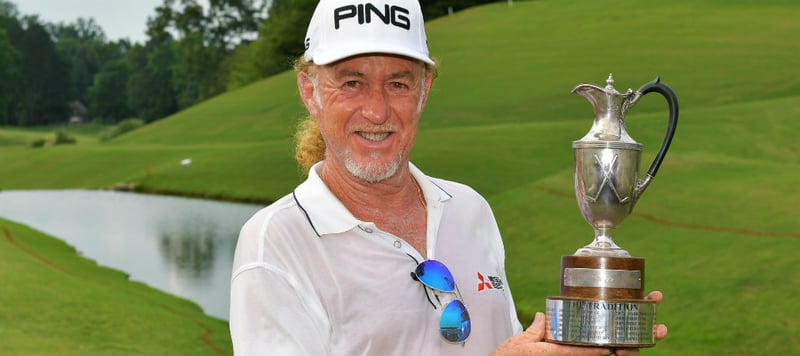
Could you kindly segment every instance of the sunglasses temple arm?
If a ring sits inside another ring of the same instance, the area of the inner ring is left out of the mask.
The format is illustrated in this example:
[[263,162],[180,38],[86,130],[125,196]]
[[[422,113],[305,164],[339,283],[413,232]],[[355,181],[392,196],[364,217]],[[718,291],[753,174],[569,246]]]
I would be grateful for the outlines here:
[[[410,274],[412,279],[415,281],[420,282],[420,286],[421,284],[425,290],[426,298],[430,304],[431,304],[434,309],[437,309],[436,305],[431,299],[429,291],[430,288],[425,285],[425,284],[421,282],[415,272],[411,272]],[[438,301],[438,296],[435,295],[435,292],[434,295],[437,299]]]

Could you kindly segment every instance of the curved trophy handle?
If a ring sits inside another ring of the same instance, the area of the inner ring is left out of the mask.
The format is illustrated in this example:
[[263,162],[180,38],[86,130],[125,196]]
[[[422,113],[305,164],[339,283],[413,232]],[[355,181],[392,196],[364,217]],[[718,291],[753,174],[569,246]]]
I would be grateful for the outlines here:
[[665,84],[660,82],[660,77],[642,86],[636,91],[642,96],[652,92],[656,92],[664,96],[668,103],[669,107],[669,121],[663,142],[655,158],[650,167],[644,180],[638,184],[638,193],[641,194],[647,187],[652,179],[656,174],[668,150],[675,132],[677,124],[679,111],[677,98],[673,90]]

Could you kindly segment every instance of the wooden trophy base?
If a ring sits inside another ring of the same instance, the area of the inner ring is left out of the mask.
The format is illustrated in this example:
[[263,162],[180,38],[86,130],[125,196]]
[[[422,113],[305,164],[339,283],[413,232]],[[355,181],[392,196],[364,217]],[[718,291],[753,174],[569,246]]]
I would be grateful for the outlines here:
[[582,256],[562,256],[561,265],[561,296],[547,298],[546,312],[547,316],[546,341],[573,345],[634,348],[655,346],[654,328],[656,319],[656,302],[644,299],[644,259],[628,257]]

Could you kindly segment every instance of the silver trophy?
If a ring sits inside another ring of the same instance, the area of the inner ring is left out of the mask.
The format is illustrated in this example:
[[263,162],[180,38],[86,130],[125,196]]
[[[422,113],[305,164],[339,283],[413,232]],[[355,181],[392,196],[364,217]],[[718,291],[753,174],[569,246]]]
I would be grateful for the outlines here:
[[[593,104],[595,116],[592,128],[582,139],[573,142],[575,169],[574,181],[577,201],[582,215],[595,231],[594,240],[570,256],[561,256],[561,296],[547,298],[547,341],[568,344],[620,347],[647,347],[655,345],[654,332],[656,313],[655,303],[644,299],[644,260],[632,256],[613,241],[611,233],[632,211],[634,206],[657,172],[669,147],[677,125],[678,105],[674,92],[658,78],[635,91],[619,92],[613,87],[613,78],[610,74],[606,86],[602,87],[591,84],[580,84],[572,91],[586,97]],[[642,146],[628,135],[625,125],[625,114],[643,96],[651,92],[656,92],[666,97],[669,107],[669,122],[663,142],[645,177],[639,180],[639,169]]]

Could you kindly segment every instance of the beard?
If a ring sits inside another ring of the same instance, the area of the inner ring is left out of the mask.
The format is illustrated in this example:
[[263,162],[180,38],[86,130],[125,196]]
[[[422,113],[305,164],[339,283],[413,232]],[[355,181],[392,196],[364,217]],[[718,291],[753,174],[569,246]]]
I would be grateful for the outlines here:
[[[400,154],[393,160],[389,162],[381,162],[373,161],[365,163],[358,162],[354,159],[351,151],[347,149],[344,153],[344,161],[345,167],[350,174],[359,179],[369,183],[375,183],[384,181],[395,175],[399,169],[402,161],[402,154]],[[375,153],[370,157],[376,160],[379,158],[379,154]]]

